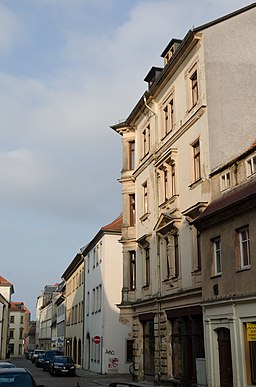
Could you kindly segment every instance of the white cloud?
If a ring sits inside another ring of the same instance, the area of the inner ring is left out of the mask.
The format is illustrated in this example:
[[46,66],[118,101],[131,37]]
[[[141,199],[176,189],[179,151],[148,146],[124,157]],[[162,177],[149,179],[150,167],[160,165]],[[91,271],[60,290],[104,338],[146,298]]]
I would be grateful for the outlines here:
[[6,53],[10,52],[13,48],[17,47],[18,42],[21,35],[22,34],[21,25],[18,17],[6,7],[0,3],[0,55],[6,54]]

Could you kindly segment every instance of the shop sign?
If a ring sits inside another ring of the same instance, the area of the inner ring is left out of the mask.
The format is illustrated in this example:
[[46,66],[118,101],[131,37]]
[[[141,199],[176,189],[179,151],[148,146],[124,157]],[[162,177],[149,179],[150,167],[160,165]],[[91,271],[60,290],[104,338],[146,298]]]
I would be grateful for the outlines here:
[[247,330],[247,340],[250,341],[256,341],[256,324],[254,323],[248,323],[246,324]]

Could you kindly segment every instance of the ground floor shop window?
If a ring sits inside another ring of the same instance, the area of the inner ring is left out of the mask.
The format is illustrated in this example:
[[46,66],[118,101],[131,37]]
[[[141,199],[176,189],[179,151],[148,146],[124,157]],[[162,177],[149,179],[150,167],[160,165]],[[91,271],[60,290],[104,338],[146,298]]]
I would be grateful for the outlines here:
[[246,360],[247,376],[247,380],[248,384],[255,385],[256,385],[256,322],[245,323],[244,325],[245,331],[245,354]]

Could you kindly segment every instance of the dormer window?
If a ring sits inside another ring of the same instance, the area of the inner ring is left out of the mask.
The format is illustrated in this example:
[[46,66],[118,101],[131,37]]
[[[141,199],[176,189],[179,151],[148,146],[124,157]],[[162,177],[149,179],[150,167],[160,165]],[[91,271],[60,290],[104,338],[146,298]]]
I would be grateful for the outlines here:
[[161,55],[164,59],[164,64],[166,65],[173,56],[175,53],[181,42],[181,40],[177,39],[172,39],[165,49]]

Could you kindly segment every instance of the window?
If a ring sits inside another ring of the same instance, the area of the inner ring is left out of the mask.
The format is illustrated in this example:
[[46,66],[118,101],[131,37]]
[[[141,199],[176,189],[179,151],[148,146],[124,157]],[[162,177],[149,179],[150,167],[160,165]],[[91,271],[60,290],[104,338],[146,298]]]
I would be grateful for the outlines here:
[[179,251],[178,236],[176,233],[173,237],[174,241],[174,264],[175,274],[174,272],[175,277],[178,277],[179,275]]
[[129,339],[127,340],[126,341],[126,362],[133,362],[133,340]]
[[172,131],[174,124],[174,102],[173,98],[171,98],[168,103],[164,106],[163,111],[163,136],[165,136],[171,131]]
[[136,288],[136,253],[135,251],[131,251],[129,252],[130,264],[130,290],[135,290]]
[[169,234],[161,240],[161,251],[163,266],[163,280],[167,280],[177,278],[179,275],[179,244],[178,235],[175,231],[175,233],[171,233]]
[[130,226],[134,226],[135,224],[135,194],[130,194],[129,197],[129,210],[130,220],[129,218],[130,222]]
[[129,144],[129,170],[133,170],[134,169],[135,161],[135,141],[130,141]]
[[175,166],[174,162],[170,160],[170,161],[166,162],[160,167],[158,171],[159,183],[159,195],[160,203],[164,203],[165,202],[176,194],[176,185]]
[[10,330],[10,339],[13,339],[14,337],[14,330]]
[[143,208],[144,214],[147,214],[148,212],[148,187],[147,182],[145,182],[142,187],[143,189]]
[[223,191],[229,189],[231,186],[231,176],[229,171],[224,173],[223,173],[220,178],[221,182],[221,191]]
[[14,317],[15,316],[10,316],[10,323],[14,323],[15,322]]
[[92,294],[92,314],[94,314],[95,310],[95,289],[93,289]]
[[247,177],[249,177],[254,174],[256,173],[256,155],[254,155],[252,156],[246,160],[247,173]]
[[193,107],[197,104],[198,100],[198,83],[197,70],[195,70],[191,76],[190,78],[191,88],[191,99],[192,107]]
[[143,157],[149,153],[150,147],[150,125],[148,125],[142,132],[142,157]]
[[91,272],[90,271],[90,252],[87,256],[87,261],[86,259],[87,263],[87,273]]
[[22,325],[24,321],[22,320],[24,320],[24,316],[20,316],[20,322]]
[[194,177],[193,175],[194,181],[198,181],[201,177],[201,173],[200,158],[200,143],[198,139],[192,146],[193,152],[193,171]]
[[249,268],[251,263],[250,260],[250,247],[249,232],[249,228],[250,227],[246,226],[237,230],[238,246],[238,255],[239,259],[238,260],[238,264],[240,269]]
[[19,339],[22,339],[23,337],[23,328],[20,328],[19,337]]
[[217,237],[211,240],[212,256],[212,273],[214,276],[219,275],[221,275],[222,271],[221,251],[221,241],[220,237]]
[[86,310],[86,314],[88,317],[90,310],[90,292],[87,292],[87,297]]
[[150,250],[151,249],[147,248],[145,250],[145,286],[148,286],[150,283]]

